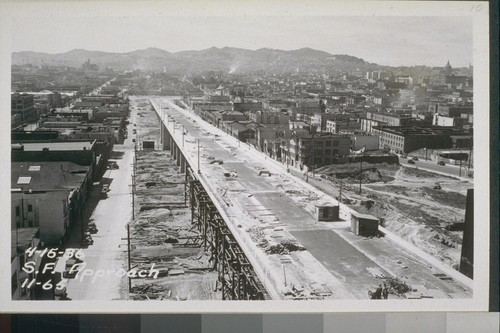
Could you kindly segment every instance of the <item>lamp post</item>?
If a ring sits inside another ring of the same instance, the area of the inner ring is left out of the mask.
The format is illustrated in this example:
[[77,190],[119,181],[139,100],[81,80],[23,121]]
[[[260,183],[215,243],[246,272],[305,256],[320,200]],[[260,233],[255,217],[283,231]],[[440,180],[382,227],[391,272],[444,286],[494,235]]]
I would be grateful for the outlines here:
[[[131,254],[130,235],[130,223],[128,223],[126,224],[127,236],[127,243],[128,261],[128,270],[130,273],[131,267]],[[129,275],[128,278],[128,285],[129,293],[133,292],[132,291],[131,277]]]
[[290,172],[289,167],[290,151],[290,141],[288,138],[287,143],[287,152],[285,157],[286,159],[287,169],[287,173],[289,173]]
[[340,204],[342,201],[342,178],[340,178],[340,183],[339,196],[339,200],[338,200]]
[[363,149],[363,156],[361,160],[360,167],[360,171],[359,188],[359,193],[361,196],[362,190],[362,177],[363,167],[362,169],[363,160],[365,156],[366,146],[364,146]]
[[459,166],[459,177],[461,177],[462,167],[462,151],[460,151],[460,156],[459,154],[460,158],[459,156],[460,159]]
[[359,187],[359,193],[361,196],[362,190],[362,175],[363,167],[362,169],[363,160],[361,160],[360,167],[360,172]]
[[198,158],[197,160],[198,164],[197,162],[198,168],[198,174],[201,174],[200,167],[200,143],[198,138],[197,143],[197,148],[198,146],[197,152]]

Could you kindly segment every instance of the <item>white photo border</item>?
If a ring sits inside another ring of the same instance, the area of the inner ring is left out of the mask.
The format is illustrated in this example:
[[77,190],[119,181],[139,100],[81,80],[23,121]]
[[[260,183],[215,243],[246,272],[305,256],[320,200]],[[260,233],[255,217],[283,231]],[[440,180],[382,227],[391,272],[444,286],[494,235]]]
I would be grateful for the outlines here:
[[[4,221],[0,229],[0,312],[31,313],[198,313],[236,313],[330,312],[431,311],[487,311],[489,304],[489,240],[490,220],[489,119],[490,115],[489,46],[489,3],[485,1],[331,1],[324,0],[306,1],[291,0],[230,2],[226,0],[208,1],[170,1],[10,1],[0,3],[0,65],[2,76],[0,81],[1,131],[3,138],[0,144],[4,156],[10,156],[10,115],[11,37],[17,18],[44,17],[55,20],[59,17],[132,17],[137,19],[163,15],[194,16],[254,15],[259,16],[370,16],[374,15],[393,16],[464,16],[473,18],[474,100],[474,159],[475,163],[474,238],[474,280],[473,297],[469,299],[453,299],[401,300],[378,302],[366,300],[302,301],[298,302],[284,301],[195,301],[177,302],[155,301],[138,302],[132,301],[74,301],[66,302],[44,301],[11,301],[10,260],[10,222]],[[0,209],[9,221],[10,204],[10,158],[3,158],[1,162],[0,185]]]

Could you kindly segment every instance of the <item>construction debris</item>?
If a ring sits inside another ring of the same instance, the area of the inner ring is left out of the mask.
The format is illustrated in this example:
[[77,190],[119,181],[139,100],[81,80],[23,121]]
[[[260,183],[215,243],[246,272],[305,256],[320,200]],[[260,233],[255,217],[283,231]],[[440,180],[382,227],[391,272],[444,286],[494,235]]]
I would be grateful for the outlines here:
[[271,254],[279,254],[281,255],[296,251],[304,251],[307,249],[306,248],[299,244],[293,241],[288,240],[284,240],[277,244],[270,245],[265,251],[266,253]]
[[[130,228],[131,236],[131,265],[137,269],[150,269],[152,263],[159,272],[157,279],[134,277],[130,297],[135,300],[162,299],[175,300],[198,299],[221,299],[220,292],[206,286],[217,278],[217,274],[212,272],[213,266],[209,255],[204,253],[202,235],[191,225],[191,213],[185,197],[185,175],[181,173],[169,150],[138,150],[136,154],[135,173],[135,216]],[[157,130],[159,123],[154,112],[145,112],[143,117],[136,119],[138,140],[146,138],[159,142],[160,138]],[[212,156],[208,156],[214,164],[223,164],[223,160],[217,160]],[[189,279],[189,288],[186,289],[186,279]],[[158,142],[154,147],[162,147]],[[149,104],[145,106],[149,109]]]

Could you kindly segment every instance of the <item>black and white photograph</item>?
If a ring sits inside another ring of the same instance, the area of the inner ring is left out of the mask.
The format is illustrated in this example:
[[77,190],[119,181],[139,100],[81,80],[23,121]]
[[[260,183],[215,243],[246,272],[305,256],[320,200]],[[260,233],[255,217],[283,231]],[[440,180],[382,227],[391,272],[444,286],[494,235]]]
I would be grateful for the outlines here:
[[2,222],[1,300],[5,309],[114,311],[152,309],[159,312],[213,311],[379,311],[484,310],[488,304],[489,198],[488,4],[483,2],[366,1],[362,2],[291,1],[232,3],[225,1],[130,1],[48,2],[9,3],[2,17],[2,101],[4,154],[1,205],[7,221]]

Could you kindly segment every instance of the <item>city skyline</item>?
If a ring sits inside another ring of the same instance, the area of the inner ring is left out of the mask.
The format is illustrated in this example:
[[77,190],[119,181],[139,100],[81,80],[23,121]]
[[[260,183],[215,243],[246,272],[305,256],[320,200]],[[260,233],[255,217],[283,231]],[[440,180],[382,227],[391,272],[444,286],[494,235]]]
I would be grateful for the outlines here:
[[252,16],[220,17],[151,17],[146,20],[140,20],[135,17],[118,17],[62,18],[48,21],[42,17],[31,17],[12,32],[12,52],[26,51],[43,52],[53,54],[66,52],[75,49],[82,49],[109,52],[124,53],[151,47],[165,50],[172,53],[189,50],[201,50],[213,47],[231,47],[255,50],[262,48],[293,50],[307,47],[333,54],[346,54],[360,58],[368,62],[388,66],[417,66],[422,65],[440,67],[444,66],[448,60],[453,67],[468,67],[472,62],[472,19],[464,17],[337,17],[331,16],[305,17],[266,17]]

